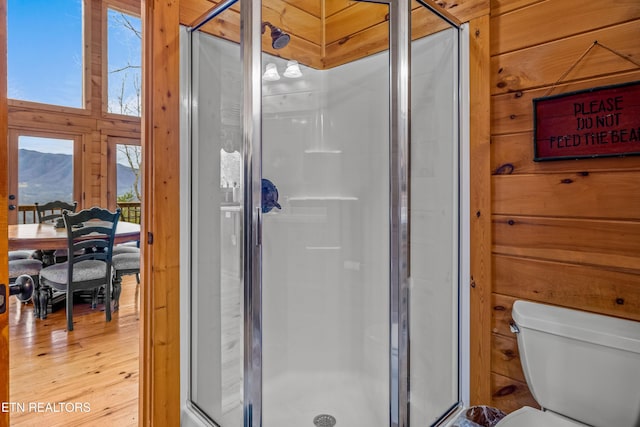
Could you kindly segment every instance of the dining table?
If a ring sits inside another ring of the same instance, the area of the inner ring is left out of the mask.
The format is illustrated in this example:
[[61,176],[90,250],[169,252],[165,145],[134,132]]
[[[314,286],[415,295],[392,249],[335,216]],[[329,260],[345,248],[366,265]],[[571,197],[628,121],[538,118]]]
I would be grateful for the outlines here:
[[[53,224],[42,223],[44,224],[12,224],[8,225],[8,242],[9,250],[17,250],[34,249],[47,250],[66,249],[68,245],[67,229],[63,227],[58,228]],[[127,242],[140,240],[140,224],[127,222],[123,221],[119,221],[116,228],[114,244],[118,244]]]
[[[8,225],[8,246],[10,251],[17,250],[34,250],[41,251],[42,255],[42,259],[44,267],[53,264],[55,261],[52,254],[56,250],[68,248],[68,234],[65,227],[56,227],[55,224],[47,223],[12,224]],[[134,241],[140,241],[140,224],[122,221],[117,222],[114,240],[114,245]],[[40,292],[39,281],[34,288],[34,314],[38,313],[42,310],[47,310],[47,307],[40,307],[40,299],[38,296]],[[61,292],[57,293],[53,292],[49,300],[53,311],[53,305],[63,300],[65,294]]]

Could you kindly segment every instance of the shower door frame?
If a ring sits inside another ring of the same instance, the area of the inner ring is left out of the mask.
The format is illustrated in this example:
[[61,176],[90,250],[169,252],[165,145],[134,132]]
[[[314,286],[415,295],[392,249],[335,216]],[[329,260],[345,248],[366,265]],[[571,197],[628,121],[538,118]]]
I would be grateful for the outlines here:
[[[389,6],[390,101],[389,110],[390,127],[389,142],[390,201],[389,212],[390,253],[389,310],[389,427],[405,427],[409,425],[409,276],[409,200],[410,194],[409,175],[411,100],[411,0],[355,0]],[[244,306],[244,379],[243,413],[244,427],[262,427],[262,208],[261,204],[262,154],[262,95],[261,0],[224,0],[201,16],[187,31],[193,32],[235,3],[239,1],[241,24],[241,52],[243,75],[242,139],[244,176],[243,220],[244,238],[243,246]],[[420,4],[459,30],[462,25],[425,2],[418,0]],[[461,390],[458,386],[458,403],[452,409],[461,403]],[[460,363],[460,345],[458,351],[458,363]]]
[[[408,367],[409,323],[408,315],[409,307],[409,168],[410,102],[411,0],[364,0],[389,6],[390,98],[390,211],[390,272],[389,295],[390,299],[389,368],[389,427],[409,426],[409,371]],[[245,236],[244,257],[245,296],[244,303],[245,316],[244,343],[244,426],[249,427],[262,427],[262,208],[261,204],[262,152],[262,111],[261,32],[256,31],[261,21],[261,0],[239,0],[243,32],[241,48],[243,63],[243,140],[245,168],[244,205],[245,212],[244,223]]]

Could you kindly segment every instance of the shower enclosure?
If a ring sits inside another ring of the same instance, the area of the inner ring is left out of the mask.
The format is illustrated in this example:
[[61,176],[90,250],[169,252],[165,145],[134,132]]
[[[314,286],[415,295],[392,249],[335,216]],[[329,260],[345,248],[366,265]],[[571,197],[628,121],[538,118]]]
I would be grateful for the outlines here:
[[[182,31],[181,50],[183,115],[182,120],[182,284],[181,307],[183,424],[237,427],[365,426],[369,427],[437,425],[461,404],[460,315],[460,279],[464,256],[461,234],[461,176],[464,166],[460,138],[462,33],[466,31],[422,4],[400,0],[367,2],[367,13],[384,17],[368,35],[359,54],[343,55],[338,42],[316,50],[310,45],[328,40],[327,29],[303,28],[304,21],[273,12],[283,5],[247,0],[225,0]],[[410,38],[410,16],[420,17]],[[320,8],[326,18],[329,6]]]

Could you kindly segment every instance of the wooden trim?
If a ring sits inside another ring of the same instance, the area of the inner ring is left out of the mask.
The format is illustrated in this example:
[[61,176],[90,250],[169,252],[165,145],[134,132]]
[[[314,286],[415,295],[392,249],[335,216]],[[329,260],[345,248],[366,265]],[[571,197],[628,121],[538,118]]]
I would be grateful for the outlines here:
[[116,9],[126,13],[135,15],[139,17],[141,16],[141,4],[140,0],[103,0],[103,3],[109,8]]
[[[7,202],[8,191],[7,182],[7,136],[8,132],[7,121],[8,117],[7,94],[7,25],[0,25],[0,163],[4,172],[0,173],[0,199]],[[9,329],[8,324],[9,312],[8,308],[4,314],[0,314],[0,402],[10,402],[9,359]],[[8,232],[7,222],[8,210],[4,208],[0,210],[0,283],[8,284]],[[0,22],[6,23],[7,15],[7,5],[6,0],[0,0]],[[0,411],[0,425],[8,426],[10,418],[9,412]],[[7,301],[9,292],[7,285],[6,292]]]
[[490,404],[491,400],[491,293],[492,289],[491,244],[491,192],[490,169],[490,54],[489,50],[490,42],[489,15],[485,15],[470,22],[470,133],[470,166],[471,192],[470,197],[471,213],[470,236],[472,244],[470,258],[471,283],[470,310],[470,405]]
[[107,10],[110,5],[106,2],[102,2],[101,7],[101,41],[100,45],[102,60],[100,63],[101,75],[99,76],[101,84],[101,95],[100,116],[106,116],[108,109],[108,66],[108,12]]
[[176,426],[180,424],[180,339],[179,296],[180,276],[179,272],[180,212],[176,197],[180,190],[179,179],[180,164],[179,135],[179,0],[149,0],[144,2],[143,17],[143,170],[142,282],[141,317],[141,364],[139,420],[142,426],[164,425]]
[[67,115],[82,115],[87,116],[91,115],[91,111],[85,109],[70,107],[48,104],[22,100],[8,99],[7,102],[8,106],[12,109],[39,110],[50,112],[66,114]]
[[[83,0],[83,14],[82,18],[83,24],[82,32],[83,42],[83,49],[82,96],[83,114],[92,115],[95,102],[92,91],[93,83],[92,75],[93,73],[93,36],[92,32],[93,10],[93,0]],[[64,113],[68,114],[70,112],[60,111]],[[46,106],[46,104],[41,105]]]
[[463,21],[457,16],[445,9],[443,2],[437,2],[434,0],[422,0],[427,4],[428,4],[433,8],[437,10],[447,19],[451,22],[455,24],[459,27],[463,24]]
[[[7,188],[5,189],[7,195],[12,194],[16,196],[16,200],[13,201],[16,206],[19,206],[19,199],[17,199],[18,183],[18,140],[20,133],[18,130],[10,129],[3,134],[7,134],[7,138],[2,146],[5,151],[4,157],[6,161],[6,169],[7,174],[6,181]],[[8,224],[15,224],[18,220],[18,209],[12,211],[8,211]],[[6,123],[4,120],[2,124]]]

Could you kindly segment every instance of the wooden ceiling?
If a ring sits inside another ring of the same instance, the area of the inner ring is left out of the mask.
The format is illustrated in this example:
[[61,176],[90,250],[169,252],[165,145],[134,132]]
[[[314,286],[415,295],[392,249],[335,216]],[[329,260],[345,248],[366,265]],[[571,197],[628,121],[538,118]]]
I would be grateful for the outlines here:
[[[271,38],[266,34],[263,38],[263,51],[283,58],[294,59],[303,64],[318,69],[326,69],[347,63],[384,50],[388,48],[388,6],[379,4],[345,0],[263,0],[262,19],[282,29],[291,36],[291,42],[284,48],[276,50],[271,47]],[[489,10],[489,0],[479,0],[441,1],[425,0],[459,22],[466,22],[475,17],[487,14]],[[239,42],[240,26],[239,4],[236,4],[203,27],[202,31],[233,41]],[[420,38],[447,28],[447,24],[426,8],[413,0],[412,9],[412,39]],[[189,26],[200,16],[212,8],[217,2],[206,0],[180,0],[180,23]]]

